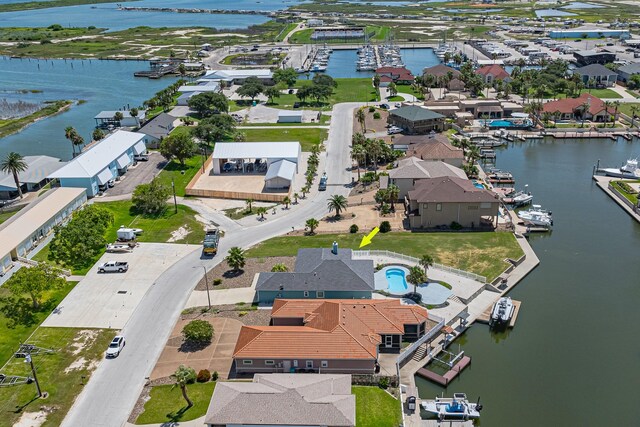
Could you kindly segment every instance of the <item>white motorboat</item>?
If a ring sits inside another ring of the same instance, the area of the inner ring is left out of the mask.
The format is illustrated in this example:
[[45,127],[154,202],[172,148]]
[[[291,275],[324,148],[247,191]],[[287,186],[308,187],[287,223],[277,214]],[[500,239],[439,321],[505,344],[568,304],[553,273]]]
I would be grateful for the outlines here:
[[542,209],[540,205],[533,205],[530,209],[523,211],[517,213],[518,217],[526,224],[547,227],[551,227],[553,223],[551,212]]
[[114,253],[123,252],[131,252],[132,248],[127,244],[107,244],[106,247],[106,252]]
[[526,205],[532,202],[533,198],[532,194],[529,192],[520,191],[513,195],[511,199],[512,204],[516,207],[518,207]]
[[481,149],[480,152],[480,157],[484,159],[495,159],[496,157],[496,152],[492,149]]
[[496,171],[486,176],[490,183],[499,184],[501,183],[506,184],[511,184],[515,183],[513,176],[510,172]]
[[479,418],[482,406],[479,402],[475,403],[470,403],[464,393],[454,393],[453,398],[441,398],[437,397],[433,400],[423,400],[421,404],[425,411],[435,415],[441,420],[450,419],[470,419]]
[[610,168],[600,169],[601,172],[605,173],[605,175],[613,177],[633,179],[640,179],[640,168],[638,168],[638,159],[628,159],[625,164],[619,168]]
[[490,322],[491,325],[502,324],[508,323],[513,315],[515,310],[515,306],[512,301],[510,297],[502,297],[494,304],[491,315]]

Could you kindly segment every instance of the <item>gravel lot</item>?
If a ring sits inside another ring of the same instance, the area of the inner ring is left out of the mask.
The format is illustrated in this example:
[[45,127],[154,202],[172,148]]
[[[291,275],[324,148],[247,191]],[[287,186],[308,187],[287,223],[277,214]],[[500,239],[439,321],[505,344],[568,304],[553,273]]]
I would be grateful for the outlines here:
[[[233,271],[225,260],[207,273],[207,279],[212,290],[250,287],[254,278],[255,274],[262,272],[269,272],[275,264],[284,263],[292,272],[295,264],[295,257],[266,257],[264,258],[247,258],[245,266],[237,276]],[[204,278],[196,285],[196,290],[202,291],[207,290]],[[217,286],[213,286],[214,279],[222,279],[222,284]]]

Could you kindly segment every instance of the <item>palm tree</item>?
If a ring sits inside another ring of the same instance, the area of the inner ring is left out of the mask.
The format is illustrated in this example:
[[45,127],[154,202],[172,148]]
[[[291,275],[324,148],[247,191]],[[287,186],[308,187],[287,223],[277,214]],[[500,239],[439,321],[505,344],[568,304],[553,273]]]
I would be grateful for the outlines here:
[[305,223],[306,228],[310,229],[309,230],[309,234],[313,235],[315,230],[319,225],[319,221],[314,218],[309,218]]
[[129,112],[132,118],[133,117],[135,119],[138,126],[140,125],[140,123],[137,116],[139,115],[139,111],[138,108],[134,108],[136,107],[132,108],[131,109]]
[[74,141],[76,137],[78,134],[74,127],[68,125],[65,129],[65,138],[69,140],[72,144],[73,155],[75,156],[76,151],[75,150],[76,145]]
[[397,87],[395,83],[391,82],[388,87],[388,90],[391,97],[393,97],[397,95]]
[[357,110],[356,114],[356,118],[359,124],[361,125],[362,131],[364,134],[366,131],[365,123],[366,119],[366,116],[364,111],[363,108],[361,108]]
[[95,141],[98,141],[104,138],[104,133],[101,129],[97,128],[93,131],[92,135],[92,139]]
[[630,107],[631,117],[631,128],[635,127],[634,126],[634,123],[637,112],[640,111],[640,109],[637,105],[633,105]]
[[425,282],[426,278],[425,274],[422,269],[421,270],[418,266],[414,266],[409,269],[409,275],[407,275],[406,280],[410,283],[414,285],[414,294],[417,294],[417,286]]
[[195,369],[181,365],[180,365],[173,375],[176,380],[176,384],[180,387],[182,394],[187,403],[187,407],[189,408],[193,406],[193,403],[190,399],[187,394],[186,385],[195,381],[196,377]]
[[285,196],[282,202],[285,204],[285,209],[288,209],[289,207],[290,202],[291,204],[291,199],[287,196]]
[[604,102],[605,112],[605,128],[606,126],[606,121],[610,120],[609,119],[609,109],[612,105],[612,102],[610,101],[606,101]]
[[124,117],[122,112],[118,111],[114,114],[113,120],[118,123],[118,126],[121,126],[121,121]]
[[330,212],[335,210],[336,214],[336,218],[340,218],[340,213],[344,210],[346,211],[348,203],[346,198],[341,195],[335,195],[328,199],[328,202],[327,206]]
[[302,196],[304,198],[306,198],[306,193],[307,195],[310,191],[310,185],[306,185],[301,188]]
[[293,195],[294,199],[294,203],[297,204],[298,204],[299,193],[298,195],[298,193],[294,193]]
[[23,157],[19,154],[15,152],[10,152],[0,163],[0,170],[3,172],[12,174],[14,179],[15,184],[17,188],[18,194],[20,199],[24,198],[23,197],[18,174],[27,170],[28,166]]
[[620,101],[613,101],[613,105],[615,109],[612,123],[612,127],[616,127],[615,126],[616,119],[618,115],[618,110],[620,106]]
[[588,91],[590,95],[593,87],[595,87],[596,83],[596,81],[593,77],[588,79],[587,85],[589,90]]
[[260,215],[260,217],[263,221],[264,219],[264,215],[267,211],[267,208],[265,207],[258,207],[256,213],[258,214],[256,215]]
[[419,262],[420,264],[424,269],[425,279],[427,276],[428,268],[432,266],[434,263],[432,256],[428,254],[424,254],[421,258]]
[[390,184],[387,189],[387,197],[391,204],[391,210],[395,212],[395,208],[394,204],[397,199],[398,199],[399,195],[399,189],[398,185]]
[[229,253],[225,259],[229,265],[234,271],[238,271],[245,266],[245,254],[243,250],[239,247],[233,247],[229,249]]
[[366,156],[366,152],[364,148],[361,144],[357,144],[352,146],[351,154],[352,160],[355,160],[357,167],[358,182],[359,181],[360,181],[361,176],[360,175],[360,159],[364,156]]
[[467,161],[470,165],[474,165],[476,161],[480,158],[480,150],[478,146],[474,144],[470,145],[469,146],[467,152]]
[[581,112],[581,127],[584,127],[584,123],[586,116],[587,112],[588,112],[590,107],[590,103],[589,102],[585,102],[578,107],[580,112]]
[[252,211],[252,204],[254,201],[254,200],[250,198],[245,200],[246,206],[247,204],[248,212],[251,213]]

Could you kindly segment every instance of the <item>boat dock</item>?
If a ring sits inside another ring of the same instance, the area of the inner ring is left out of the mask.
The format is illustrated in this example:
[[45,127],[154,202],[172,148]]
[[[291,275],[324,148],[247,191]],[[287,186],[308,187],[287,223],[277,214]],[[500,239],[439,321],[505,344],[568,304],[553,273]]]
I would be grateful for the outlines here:
[[618,193],[613,190],[610,186],[610,182],[616,180],[621,180],[624,178],[618,178],[606,176],[598,175],[593,175],[592,179],[596,182],[597,186],[601,188],[606,193],[619,205],[630,215],[638,222],[640,223],[640,208],[636,207],[633,207],[631,202]]
[[[515,300],[511,300],[515,308],[513,315],[510,320],[508,325],[509,329],[514,327],[519,313],[522,302]],[[486,309],[476,320],[481,323],[490,324],[490,319],[491,313],[493,306]]]
[[468,366],[471,362],[471,358],[468,356],[463,356],[452,368],[443,375],[440,375],[423,367],[417,370],[415,374],[424,378],[437,383],[443,386],[447,386],[450,382],[458,376],[462,370]]

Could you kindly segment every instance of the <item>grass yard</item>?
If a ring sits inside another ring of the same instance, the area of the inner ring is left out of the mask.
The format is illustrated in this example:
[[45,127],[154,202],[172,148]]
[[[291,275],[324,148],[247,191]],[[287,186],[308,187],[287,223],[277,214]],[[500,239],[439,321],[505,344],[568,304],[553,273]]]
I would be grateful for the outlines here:
[[395,427],[401,424],[402,418],[399,401],[385,391],[377,387],[365,386],[352,386],[352,392],[356,397],[356,426],[361,427]]
[[[422,233],[392,232],[383,234],[379,233],[365,249],[372,250],[388,250],[420,258],[424,254],[431,254],[436,262],[485,276],[490,281],[499,275],[509,265],[503,261],[507,258],[518,259],[523,253],[512,234],[504,232],[448,233]],[[287,256],[295,256],[299,248],[330,248],[333,241],[337,241],[342,248],[358,249],[363,233],[348,234],[320,234],[313,236],[289,236],[273,238],[257,245],[247,251],[247,257]]]
[[[201,153],[186,160],[184,168],[178,161],[173,160],[167,164],[163,170],[158,175],[158,179],[163,183],[171,187],[172,179],[175,184],[176,196],[185,196],[185,189],[188,184],[202,166],[203,159]],[[189,129],[185,127],[180,127],[176,129]]]
[[150,399],[144,404],[144,412],[139,415],[135,424],[169,423],[192,420],[200,417],[206,414],[216,383],[214,382],[208,382],[206,383],[196,383],[187,385],[187,394],[194,404],[191,408],[187,408],[186,403],[181,392],[180,387],[172,385],[164,385],[153,387],[150,393]]
[[[377,91],[373,86],[370,78],[336,78],[335,80],[339,85],[334,89],[333,93],[328,100],[319,104],[311,99],[302,104],[295,94],[282,94],[279,98],[275,98],[273,104],[268,105],[275,108],[292,109],[295,102],[300,102],[300,108],[311,109],[322,109],[326,110],[331,109],[334,104],[346,102],[374,102],[379,100],[379,95]],[[311,84],[310,80],[303,79],[299,79],[294,87],[299,88],[306,84]]]
[[631,192],[626,190],[620,183],[632,184],[636,184],[640,183],[640,180],[621,180],[619,181],[611,181],[611,185],[619,192],[628,200],[636,206],[637,206],[638,202],[638,193]]
[[[587,93],[599,98],[612,99],[620,99],[623,97],[615,91],[608,89],[582,89],[580,93]],[[557,95],[558,99],[566,98],[568,96],[562,93]],[[550,95],[553,96],[553,94]]]
[[10,211],[0,212],[0,224],[1,224],[6,221],[14,215],[18,213],[19,211],[20,210],[16,210],[14,211]]
[[411,85],[396,85],[396,88],[397,92],[402,93],[413,95],[418,99],[424,99],[424,98],[423,94],[414,90]]
[[302,147],[302,151],[311,151],[312,146],[317,145],[326,139],[327,135],[327,129],[312,128],[306,129],[301,129],[297,128],[291,129],[284,129],[275,128],[271,129],[241,129],[241,132],[245,134],[247,142],[269,142],[292,141],[299,141]]
[[[640,115],[640,103],[621,103],[620,107],[619,105],[619,110],[620,112],[625,114],[631,118],[632,114],[631,108],[635,106],[639,110],[634,114],[639,115]],[[638,123],[634,123],[634,125],[636,124]]]
[[[37,393],[35,384],[26,384],[0,388],[0,406],[3,414],[0,418],[0,427],[9,427],[15,424],[24,413],[35,413],[40,411],[43,406],[47,408],[46,419],[43,424],[36,424],[44,427],[60,425],[66,414],[90,377],[93,370],[104,356],[104,352],[116,332],[111,330],[62,328],[39,328],[27,342],[44,348],[54,349],[56,353],[33,356],[34,363],[42,390],[48,393],[48,398],[44,400],[35,399]],[[3,370],[3,374],[21,376],[25,377],[31,375],[29,364],[24,363],[24,359],[13,359]],[[22,425],[36,425],[25,421]]]

